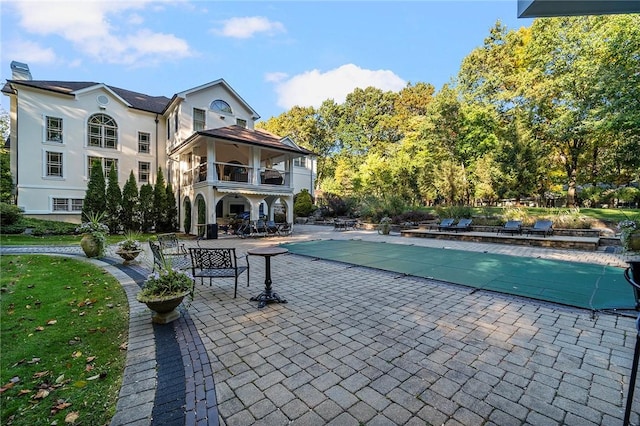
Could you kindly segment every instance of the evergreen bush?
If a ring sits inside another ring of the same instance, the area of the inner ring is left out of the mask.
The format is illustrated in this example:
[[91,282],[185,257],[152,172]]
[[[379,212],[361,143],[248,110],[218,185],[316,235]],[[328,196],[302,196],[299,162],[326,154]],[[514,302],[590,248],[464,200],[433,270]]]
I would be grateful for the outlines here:
[[106,191],[106,209],[105,222],[112,233],[117,233],[122,227],[122,194],[118,180],[118,173],[115,168],[115,164],[112,163],[109,172],[108,179],[108,183]]
[[294,202],[294,212],[296,216],[304,217],[308,217],[312,213],[314,209],[312,198],[307,189],[302,189],[301,192],[296,195]]
[[86,191],[82,209],[83,220],[87,220],[92,215],[103,213],[107,210],[106,195],[106,185],[101,161],[95,159],[92,164],[91,172]]
[[0,223],[3,227],[16,224],[21,219],[23,215],[23,211],[18,206],[4,202],[0,202]]

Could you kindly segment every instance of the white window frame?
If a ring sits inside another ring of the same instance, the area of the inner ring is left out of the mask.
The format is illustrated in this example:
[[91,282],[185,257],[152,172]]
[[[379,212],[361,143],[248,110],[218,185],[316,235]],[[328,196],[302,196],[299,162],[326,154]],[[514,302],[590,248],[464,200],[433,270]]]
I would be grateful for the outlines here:
[[236,118],[236,124],[241,127],[246,128],[247,128],[247,120],[239,118]]
[[[150,183],[151,179],[151,162],[145,162],[141,161],[139,162],[138,163],[138,182],[146,184],[146,183]],[[145,181],[142,177],[144,172],[142,165],[146,165],[147,168],[146,173],[146,179]]]
[[86,171],[87,175],[86,178],[90,180],[91,174],[91,166],[94,159],[100,160],[103,169],[103,173],[106,179],[108,179],[110,168],[111,163],[115,162],[116,167],[115,168],[117,175],[119,172],[119,162],[117,158],[113,158],[92,156],[87,156]]
[[54,212],[69,212],[69,199],[65,198],[52,197],[51,211]]
[[[50,116],[45,115],[44,119],[45,123],[44,136],[44,141],[49,143],[62,144],[64,140],[63,137],[63,118]],[[51,121],[59,121],[58,126],[53,126]]]
[[57,197],[51,197],[51,211],[55,213],[67,212],[68,213],[81,212],[84,200],[82,199],[69,198]]
[[[87,147],[119,150],[119,145],[118,126],[115,120],[107,114],[101,113],[97,113],[90,116],[87,121]],[[98,122],[91,122],[99,120]]]
[[74,212],[81,212],[83,207],[84,199],[80,198],[81,199],[77,199],[73,198],[75,199],[70,199],[71,203],[71,211]]
[[307,160],[305,156],[301,156],[293,159],[293,166],[298,167],[306,168],[307,166]]
[[[192,124],[194,133],[195,132],[207,129],[206,128],[206,111],[202,109],[198,108],[193,108],[193,122]],[[196,113],[201,114],[201,119],[197,118],[196,117]]]
[[[43,166],[44,164],[43,177],[46,179],[64,179],[65,175],[65,168],[64,152],[48,150],[44,150],[43,155]],[[60,173],[59,175],[55,174],[49,174],[50,170],[54,165],[50,163],[49,154],[55,154],[60,156],[59,167]]]
[[[149,154],[150,154],[151,138],[151,134],[147,132],[138,132],[138,153]],[[146,150],[143,149],[144,146],[146,146]],[[145,138],[146,136],[146,141],[144,140]]]
[[210,110],[215,111],[213,112],[220,113],[229,115],[233,115],[233,110],[228,102],[227,102],[222,99],[215,99],[215,100],[211,102],[209,106]]

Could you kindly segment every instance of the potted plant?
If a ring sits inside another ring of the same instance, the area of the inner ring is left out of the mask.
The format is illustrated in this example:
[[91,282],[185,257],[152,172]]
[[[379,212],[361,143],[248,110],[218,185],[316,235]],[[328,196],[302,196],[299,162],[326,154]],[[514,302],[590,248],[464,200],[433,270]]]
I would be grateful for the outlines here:
[[141,234],[136,231],[126,231],[124,235],[125,239],[118,243],[118,248],[116,252],[120,257],[124,259],[124,264],[127,264],[133,261],[142,251],[142,246],[139,240]]
[[166,261],[165,264],[157,271],[148,276],[143,285],[142,289],[137,295],[137,300],[142,303],[145,303],[149,309],[155,312],[152,318],[154,323],[165,324],[170,322],[180,317],[180,313],[176,309],[182,302],[185,297],[193,299],[194,283],[193,277],[187,271],[174,268]]
[[625,251],[640,251],[640,213],[630,218],[625,215],[626,219],[620,222],[617,227],[620,232],[620,239]]
[[384,235],[389,235],[389,234],[391,230],[391,222],[392,222],[391,218],[384,216],[380,221],[378,227],[378,233]]
[[103,257],[104,255],[106,240],[109,230],[108,226],[102,222],[105,215],[103,211],[97,213],[91,212],[86,215],[88,220],[76,228],[76,232],[83,234],[80,244],[86,256],[90,258],[96,258]]

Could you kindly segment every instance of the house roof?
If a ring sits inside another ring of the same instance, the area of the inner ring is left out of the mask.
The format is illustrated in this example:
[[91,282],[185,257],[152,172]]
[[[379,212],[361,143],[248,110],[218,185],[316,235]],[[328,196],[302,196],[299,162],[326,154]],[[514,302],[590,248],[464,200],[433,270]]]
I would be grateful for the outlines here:
[[12,85],[20,85],[72,96],[76,92],[89,88],[102,86],[113,92],[129,104],[132,108],[144,111],[161,114],[170,101],[169,98],[162,96],[151,96],[116,87],[94,82],[78,82],[56,81],[34,80],[7,80],[7,84],[3,87],[2,92],[10,94],[14,93]]
[[252,130],[236,125],[200,131],[195,133],[187,139],[179,146],[174,149],[174,152],[183,146],[191,142],[198,137],[210,137],[235,142],[242,143],[284,151],[298,153],[301,155],[314,155],[314,153],[304,148],[283,143],[281,138],[271,133],[258,129]]
[[180,92],[175,95],[178,97],[183,98],[190,94],[195,93],[199,91],[204,90],[217,85],[221,85],[233,96],[248,109],[251,111],[252,117],[255,120],[259,119],[260,115],[233,89],[224,79],[220,78],[220,79],[215,80],[193,88]]

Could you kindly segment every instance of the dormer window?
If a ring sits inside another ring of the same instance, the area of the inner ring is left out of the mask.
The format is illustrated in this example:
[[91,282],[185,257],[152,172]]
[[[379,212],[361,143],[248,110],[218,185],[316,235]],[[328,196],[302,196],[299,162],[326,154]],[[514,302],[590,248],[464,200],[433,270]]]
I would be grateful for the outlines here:
[[219,99],[213,101],[210,105],[210,109],[215,112],[227,114],[233,114],[233,112],[229,104],[223,100]]

